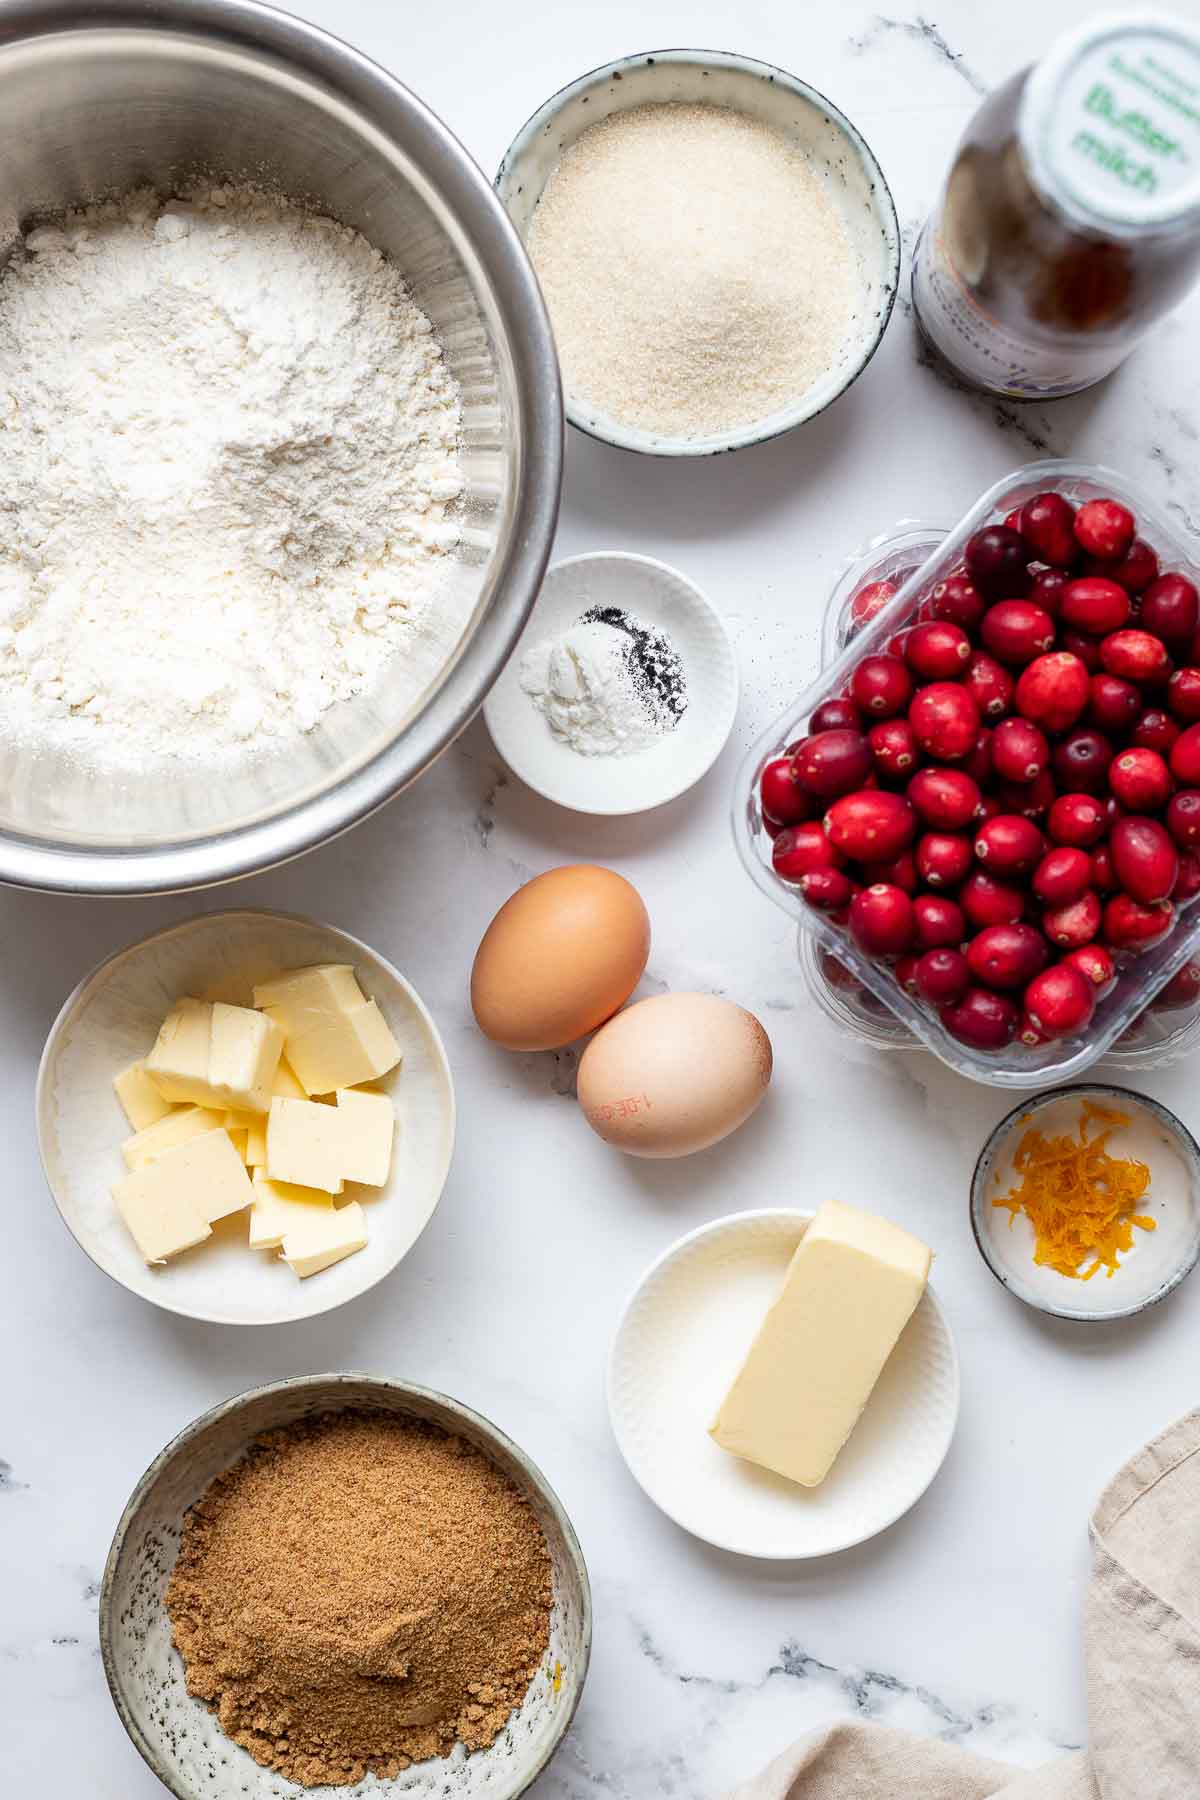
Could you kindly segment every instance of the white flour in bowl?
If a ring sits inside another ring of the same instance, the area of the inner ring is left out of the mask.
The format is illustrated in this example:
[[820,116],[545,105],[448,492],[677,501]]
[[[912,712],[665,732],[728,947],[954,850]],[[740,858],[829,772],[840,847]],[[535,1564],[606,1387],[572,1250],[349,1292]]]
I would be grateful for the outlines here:
[[366,689],[391,658],[427,652],[458,531],[452,505],[462,491],[460,395],[427,319],[393,266],[358,233],[289,202],[246,189],[216,188],[182,205],[141,193],[29,232],[0,279],[0,731],[31,746],[66,750],[94,765],[132,768],[179,757],[218,765],[310,730],[327,707]]

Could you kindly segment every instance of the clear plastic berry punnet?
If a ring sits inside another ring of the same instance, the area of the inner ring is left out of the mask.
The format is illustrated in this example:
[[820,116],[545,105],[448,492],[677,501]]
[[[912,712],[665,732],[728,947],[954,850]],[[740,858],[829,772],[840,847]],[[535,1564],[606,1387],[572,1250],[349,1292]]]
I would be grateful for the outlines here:
[[[1200,582],[1200,548],[1121,475],[1098,465],[1061,458],[1025,465],[993,486],[952,531],[907,519],[873,540],[848,562],[829,599],[822,636],[824,668],[820,677],[757,741],[740,767],[732,821],[739,854],[756,885],[800,922],[799,949],[803,979],[825,1014],[859,1040],[878,1048],[906,1049],[923,1044],[956,1071],[976,1081],[1008,1088],[1035,1088],[1078,1075],[1100,1058],[1130,1070],[1154,1068],[1176,1060],[1200,1043],[1200,1007],[1160,1012],[1149,1008],[1154,995],[1200,948],[1200,899],[1182,911],[1174,929],[1161,943],[1123,961],[1118,980],[1100,1001],[1085,1033],[1030,1048],[1017,1042],[998,1052],[979,1051],[953,1038],[937,1017],[899,984],[891,968],[862,953],[846,930],[806,905],[797,890],[776,876],[757,800],[762,766],[804,733],[810,713],[825,700],[839,693],[860,657],[878,651],[911,621],[930,588],[961,563],[966,538],[1048,488],[1056,488],[1077,504],[1094,497],[1113,496],[1131,507],[1166,568],[1178,569]],[[869,581],[900,581],[899,592],[863,625],[853,617],[853,599]]]

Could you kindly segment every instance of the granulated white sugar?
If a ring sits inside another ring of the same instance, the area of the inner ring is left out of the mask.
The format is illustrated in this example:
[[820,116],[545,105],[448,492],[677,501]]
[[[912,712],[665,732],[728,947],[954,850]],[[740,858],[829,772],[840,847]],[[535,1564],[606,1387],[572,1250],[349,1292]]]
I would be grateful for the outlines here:
[[548,302],[568,392],[627,425],[663,435],[696,438],[754,423],[796,401],[841,360],[867,293],[864,273],[828,185],[829,173],[784,132],[733,110],[703,104],[649,104],[613,114],[584,132],[562,155],[533,216],[528,246]]

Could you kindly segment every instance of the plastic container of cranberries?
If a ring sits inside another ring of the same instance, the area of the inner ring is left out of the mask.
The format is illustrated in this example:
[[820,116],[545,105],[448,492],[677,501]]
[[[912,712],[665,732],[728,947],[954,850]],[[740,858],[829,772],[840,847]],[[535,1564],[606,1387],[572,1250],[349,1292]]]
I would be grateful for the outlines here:
[[[1160,1067],[1200,1045],[1200,1007],[1158,1011],[1150,1002],[1187,961],[1200,958],[1200,899],[1182,909],[1174,928],[1158,945],[1120,962],[1118,979],[1098,1004],[1085,1032],[1030,1048],[1016,1041],[1000,1052],[978,1050],[952,1037],[935,1013],[902,987],[890,965],[864,954],[841,925],[806,905],[797,889],[777,877],[757,800],[762,766],[804,735],[810,715],[821,703],[841,693],[853,669],[864,656],[883,652],[889,639],[912,623],[931,588],[961,564],[966,540],[985,525],[998,523],[1038,492],[1057,489],[1076,505],[1093,498],[1114,497],[1135,512],[1139,534],[1152,542],[1165,568],[1180,569],[1200,585],[1200,547],[1122,475],[1104,467],[1070,459],[1049,459],[1023,466],[993,486],[949,533],[911,520],[878,537],[848,562],[828,601],[823,634],[825,666],[821,675],[751,748],[738,774],[733,821],[738,853],[755,884],[802,925],[800,954],[805,983],[828,1016],[861,1040],[884,1049],[924,1045],[958,1073],[983,1083],[1012,1089],[1035,1088],[1076,1076],[1103,1056],[1128,1069]],[[883,579],[899,584],[896,594],[865,620],[854,605],[865,584]],[[832,953],[848,978],[832,985],[823,952]]]

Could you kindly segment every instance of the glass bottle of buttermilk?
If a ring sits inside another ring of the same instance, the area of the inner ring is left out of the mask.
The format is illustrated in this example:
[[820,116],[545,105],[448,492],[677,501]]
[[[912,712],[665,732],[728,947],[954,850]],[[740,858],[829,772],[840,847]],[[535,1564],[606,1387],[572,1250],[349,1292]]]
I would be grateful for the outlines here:
[[965,382],[994,393],[1026,399],[1060,396],[1084,390],[1114,370],[1153,323],[1179,301],[1200,272],[1200,27],[1161,14],[1102,15],[1056,43],[1041,63],[1018,74],[985,101],[966,130],[937,207],[922,232],[914,257],[912,292],[916,319],[927,341]]

